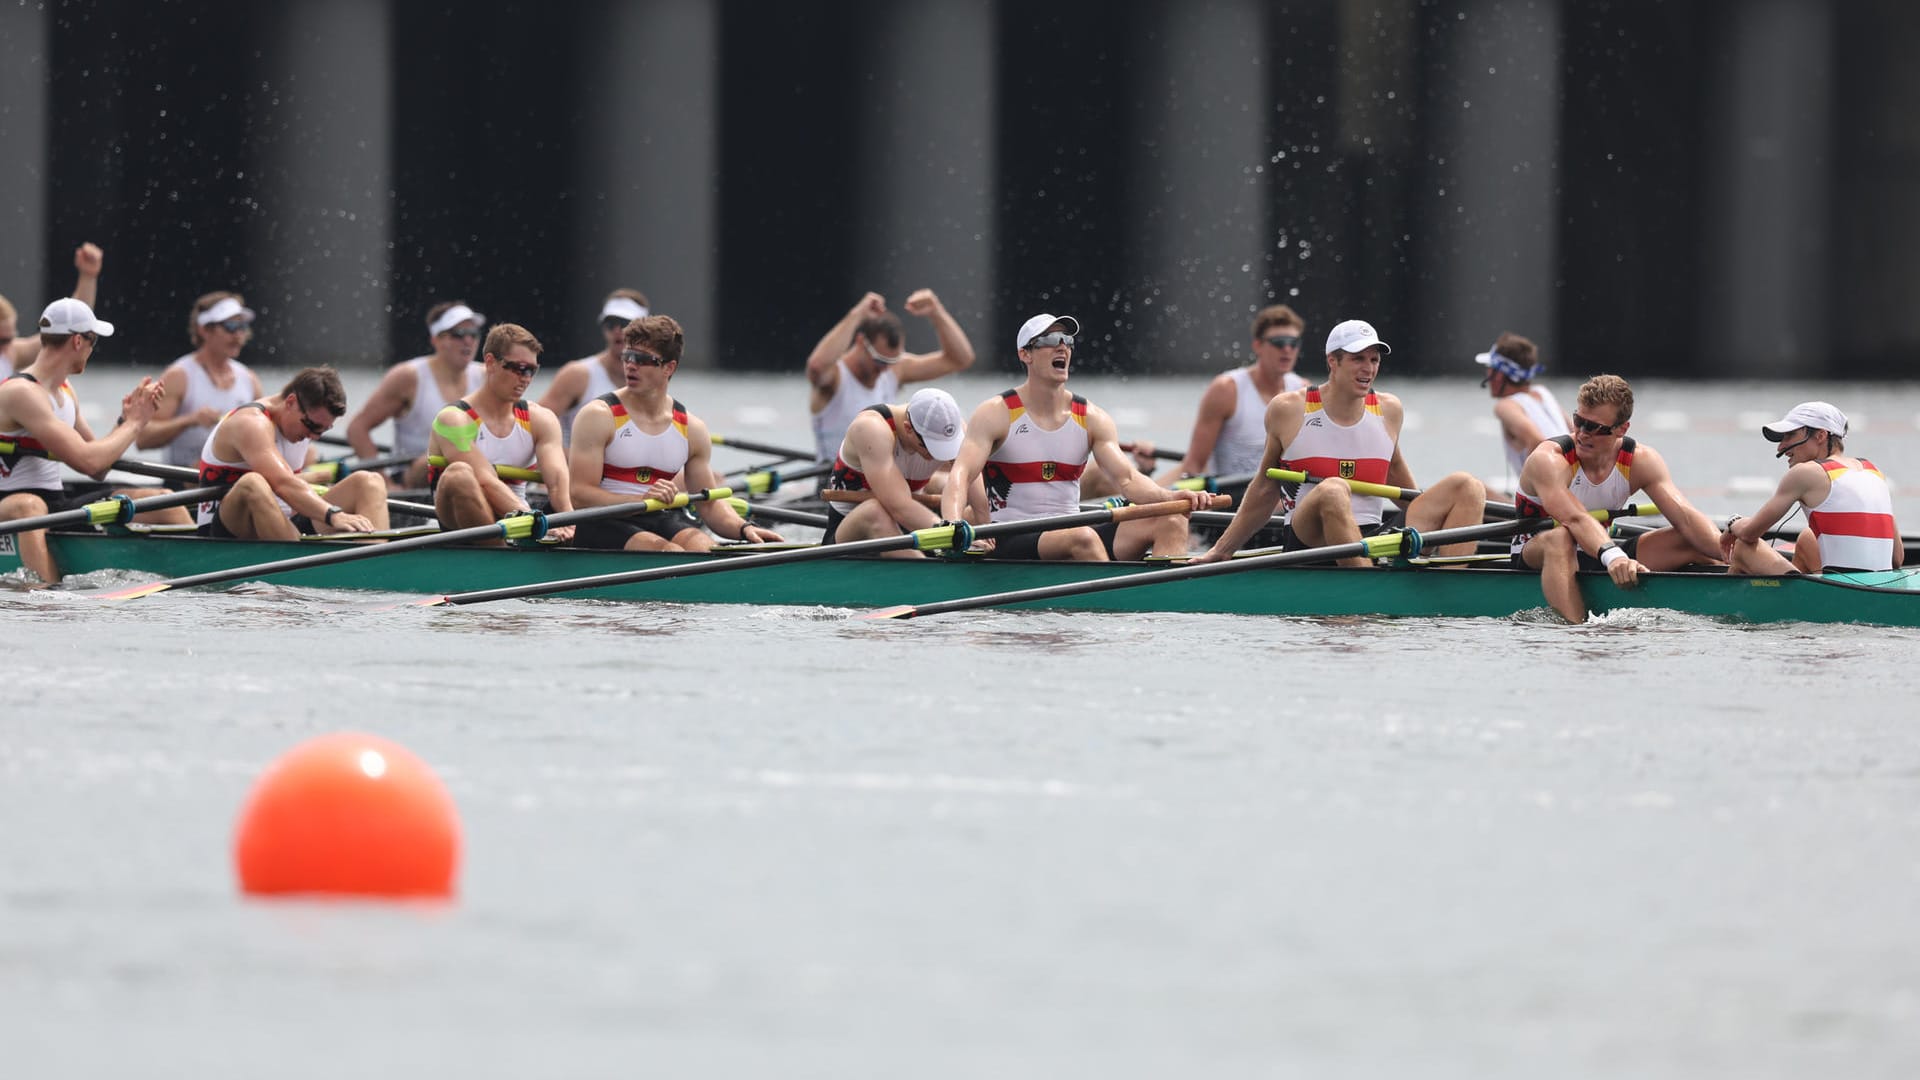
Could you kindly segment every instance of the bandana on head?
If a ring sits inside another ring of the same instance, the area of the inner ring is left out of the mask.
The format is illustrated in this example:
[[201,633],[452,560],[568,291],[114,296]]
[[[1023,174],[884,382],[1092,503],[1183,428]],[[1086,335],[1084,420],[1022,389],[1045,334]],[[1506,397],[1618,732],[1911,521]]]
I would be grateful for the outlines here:
[[1498,353],[1495,348],[1490,347],[1486,355],[1490,373],[1497,372],[1505,376],[1509,381],[1516,382],[1528,381],[1544,371],[1544,365],[1536,364],[1529,368],[1523,367],[1515,361]]

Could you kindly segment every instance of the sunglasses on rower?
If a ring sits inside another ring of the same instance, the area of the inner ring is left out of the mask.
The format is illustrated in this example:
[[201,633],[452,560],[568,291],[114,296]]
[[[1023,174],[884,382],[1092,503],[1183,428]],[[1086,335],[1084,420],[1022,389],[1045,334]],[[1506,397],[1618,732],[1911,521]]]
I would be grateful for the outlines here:
[[1297,335],[1274,335],[1263,338],[1266,344],[1277,349],[1292,348],[1299,348],[1301,341],[1301,337]]
[[1575,413],[1572,418],[1575,429],[1579,432],[1599,436],[1609,436],[1626,421],[1617,421],[1613,424],[1601,424]]
[[317,436],[326,434],[331,425],[319,423],[311,418],[308,413],[308,406],[304,403],[299,402],[296,397],[296,403],[302,424],[311,435]]
[[1053,332],[1037,336],[1030,340],[1026,347],[1030,349],[1047,348],[1062,346],[1070,348],[1074,346],[1075,340],[1073,335],[1062,332]]
[[475,340],[483,336],[478,328],[470,327],[460,327],[446,331],[447,335],[466,340]]
[[602,331],[609,333],[623,331],[630,321],[618,316],[609,316],[601,320]]
[[498,363],[506,371],[516,376],[531,378],[539,369],[539,363],[525,363],[506,360],[502,360]]
[[621,356],[624,363],[639,366],[665,367],[670,362],[662,357],[653,354],[631,349],[622,352]]

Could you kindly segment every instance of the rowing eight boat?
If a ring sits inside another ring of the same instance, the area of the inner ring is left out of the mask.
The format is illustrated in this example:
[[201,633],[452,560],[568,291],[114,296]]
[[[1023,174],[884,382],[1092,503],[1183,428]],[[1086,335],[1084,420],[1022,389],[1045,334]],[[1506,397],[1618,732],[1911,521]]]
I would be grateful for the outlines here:
[[[1274,615],[1368,615],[1434,617],[1503,617],[1544,607],[1537,575],[1498,568],[1404,566],[1381,570],[1326,567],[1261,570],[1071,598],[1056,606],[1086,609]],[[592,599],[868,607],[932,601],[1122,575],[1152,575],[1161,563],[1058,563],[1006,560],[845,558],[584,591],[573,595]],[[1620,590],[1604,575],[1582,575],[1582,591],[1593,612],[1652,607],[1753,622],[1796,621],[1920,626],[1920,568],[1904,571],[1779,579],[1697,573],[1647,574],[1640,589]],[[293,586],[429,594],[492,588],[738,556],[590,551],[567,548],[475,548],[447,547],[286,573],[271,580]],[[68,575],[110,570],[176,577],[307,555],[352,541],[244,541],[150,532],[53,531],[47,535],[55,557]],[[19,568],[10,537],[0,537],[0,573]]]

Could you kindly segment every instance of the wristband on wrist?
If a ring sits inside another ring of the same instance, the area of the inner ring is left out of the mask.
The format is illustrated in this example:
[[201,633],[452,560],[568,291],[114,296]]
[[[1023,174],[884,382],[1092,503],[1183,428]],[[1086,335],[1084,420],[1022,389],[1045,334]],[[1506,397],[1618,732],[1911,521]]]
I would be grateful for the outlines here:
[[751,523],[743,521],[736,538],[739,542],[749,542],[747,536],[747,530],[754,527]]
[[1613,564],[1621,559],[1627,558],[1624,552],[1618,545],[1609,542],[1599,550],[1598,557],[1604,569],[1610,569]]
[[335,516],[342,512],[342,508],[330,504],[323,518],[324,524],[331,525]]

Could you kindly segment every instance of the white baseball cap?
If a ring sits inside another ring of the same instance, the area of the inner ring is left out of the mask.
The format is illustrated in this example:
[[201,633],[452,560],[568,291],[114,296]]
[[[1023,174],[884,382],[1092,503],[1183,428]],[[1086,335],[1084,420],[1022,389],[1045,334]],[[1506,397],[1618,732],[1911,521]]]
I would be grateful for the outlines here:
[[650,314],[649,309],[629,297],[615,296],[606,301],[600,314],[600,319],[619,318],[630,321],[646,317]]
[[1032,339],[1044,333],[1056,323],[1067,323],[1066,332],[1077,337],[1080,333],[1080,327],[1076,319],[1070,316],[1055,316],[1043,313],[1028,319],[1021,327],[1017,336],[1016,349],[1025,349]]
[[484,327],[486,321],[484,316],[463,304],[456,304],[429,324],[430,335],[437,335],[445,332],[462,323],[470,320]]
[[66,297],[55,301],[45,308],[38,322],[39,332],[51,334],[75,334],[91,332],[101,336],[111,336],[114,332],[114,325],[97,318],[91,308],[84,302],[72,297]]
[[1362,320],[1347,320],[1333,327],[1327,338],[1326,353],[1330,355],[1335,352],[1356,353],[1377,345],[1385,355],[1391,353],[1391,348],[1380,339],[1373,325]]
[[1799,404],[1788,411],[1782,419],[1763,426],[1763,434],[1770,442],[1780,442],[1786,436],[1802,428],[1813,428],[1827,431],[1844,438],[1849,426],[1847,418],[1836,406],[1823,401],[1812,401]]
[[235,318],[242,318],[250,323],[255,320],[256,314],[252,309],[244,307],[240,302],[232,297],[223,297],[196,317],[197,325],[204,327]]
[[956,458],[965,436],[965,424],[957,402],[947,391],[935,388],[925,388],[915,393],[908,402],[908,416],[915,430],[925,444],[933,460],[951,461]]

